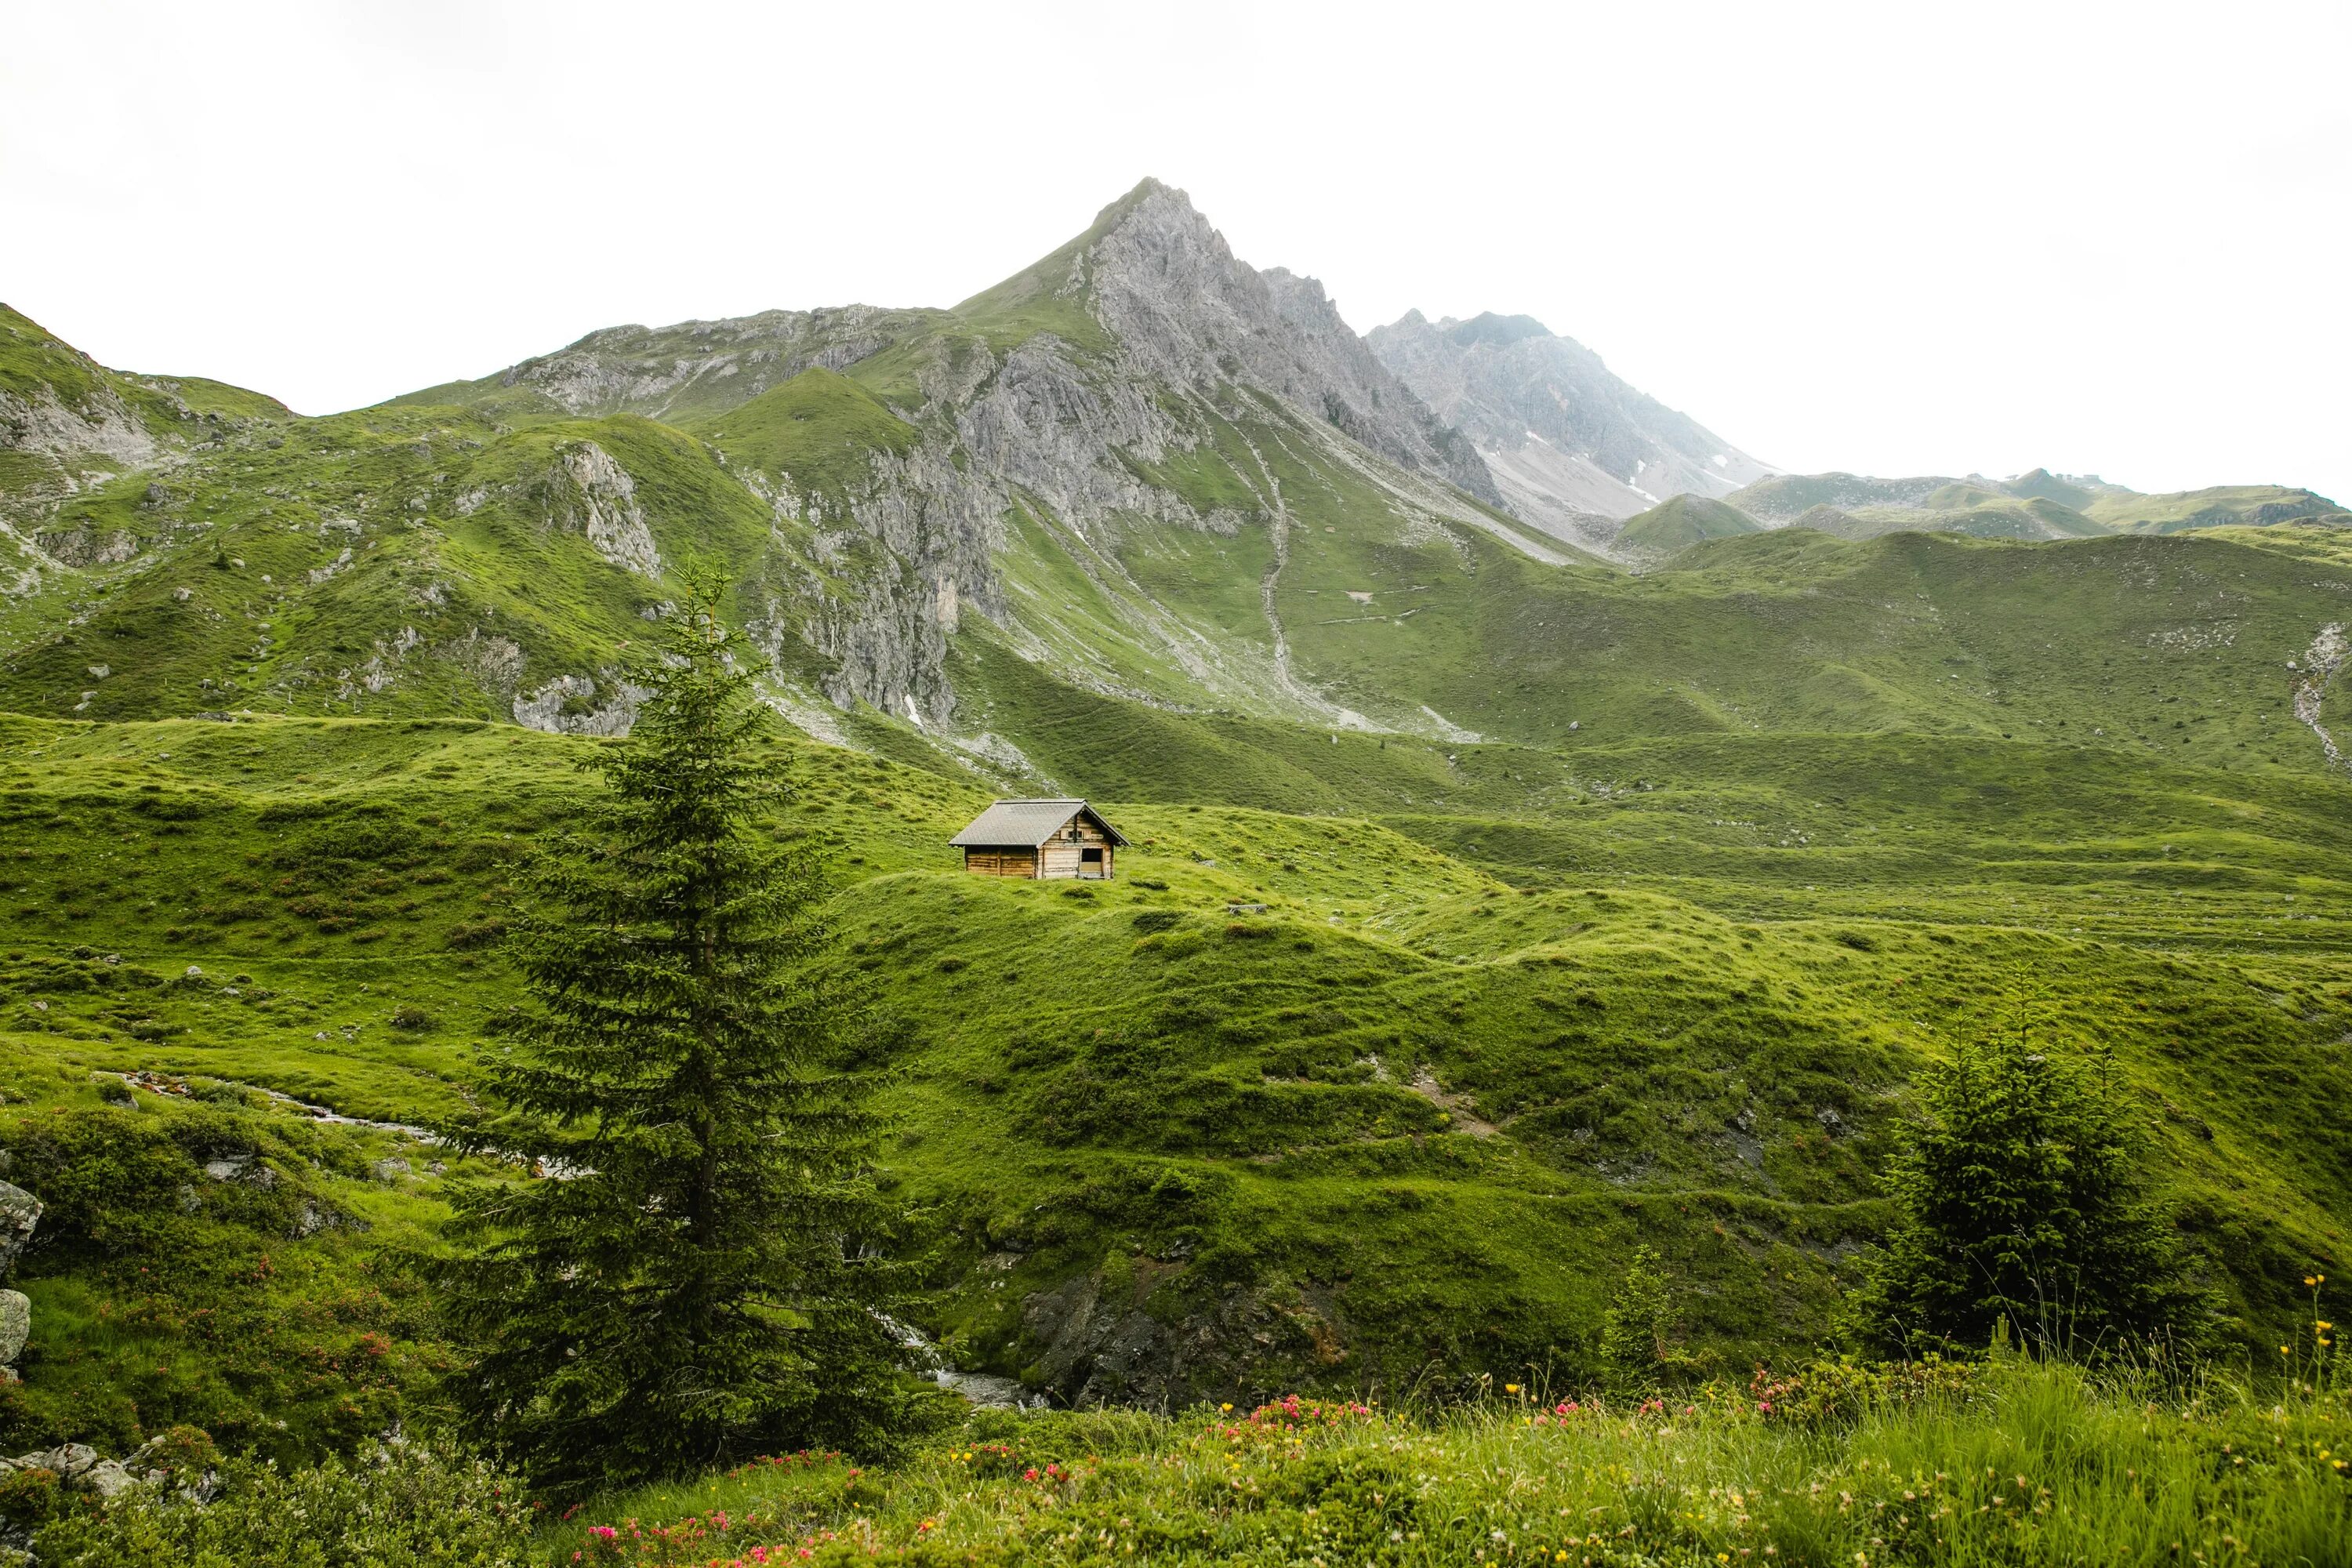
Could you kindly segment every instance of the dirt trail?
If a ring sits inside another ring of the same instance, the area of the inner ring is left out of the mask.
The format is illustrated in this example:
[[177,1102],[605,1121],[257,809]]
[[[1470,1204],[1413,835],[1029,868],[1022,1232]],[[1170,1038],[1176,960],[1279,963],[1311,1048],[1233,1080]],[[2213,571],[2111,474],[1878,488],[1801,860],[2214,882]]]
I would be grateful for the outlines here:
[[1328,700],[1299,681],[1294,674],[1286,631],[1276,605],[1276,591],[1281,575],[1288,562],[1291,523],[1279,482],[1255,443],[1236,421],[1228,426],[1247,448],[1265,482],[1265,488],[1250,487],[1268,510],[1274,559],[1260,581],[1261,607],[1271,632],[1275,677],[1284,691],[1329,722],[1343,728],[1370,731],[1381,728],[1361,714]]

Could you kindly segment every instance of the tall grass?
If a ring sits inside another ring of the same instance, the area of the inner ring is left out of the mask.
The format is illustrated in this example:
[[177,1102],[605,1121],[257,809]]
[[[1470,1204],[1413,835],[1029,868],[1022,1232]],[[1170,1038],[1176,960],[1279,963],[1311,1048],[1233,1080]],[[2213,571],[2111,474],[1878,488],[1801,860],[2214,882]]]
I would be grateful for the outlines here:
[[1546,1404],[1513,1387],[1477,1405],[1423,1415],[1290,1401],[1247,1414],[978,1415],[957,1444],[887,1474],[864,1473],[836,1458],[807,1457],[609,1500],[541,1533],[545,1560],[680,1564],[856,1561],[1036,1563],[1460,1564],[1505,1563],[2086,1564],[2154,1563],[2326,1565],[2352,1563],[2352,1488],[2341,1457],[2352,1445],[2344,1392],[2298,1382],[2265,1394],[2219,1378],[2166,1389],[2147,1378],[2011,1360],[1932,1379],[1853,1376],[1834,1396],[1779,1405],[1727,1384],[1673,1402]]

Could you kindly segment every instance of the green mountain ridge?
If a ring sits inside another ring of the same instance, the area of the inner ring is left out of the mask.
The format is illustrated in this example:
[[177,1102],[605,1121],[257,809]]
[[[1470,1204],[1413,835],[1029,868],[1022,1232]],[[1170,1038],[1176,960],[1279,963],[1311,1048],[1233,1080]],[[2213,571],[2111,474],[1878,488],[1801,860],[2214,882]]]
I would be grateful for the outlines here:
[[[1599,1312],[1633,1245],[1656,1245],[1688,1288],[1694,1344],[1729,1370],[1819,1341],[1883,1216],[1873,1178],[1925,1065],[1967,1032],[2010,1024],[2109,1059],[2150,1132],[2153,1173],[2243,1344],[2274,1343],[2302,1270],[2342,1250],[2352,1023],[2352,792],[2335,734],[2352,548],[2323,498],[2260,486],[2155,499],[2040,470],[2015,480],[1775,476],[1720,501],[1685,494],[1626,522],[1630,573],[1522,521],[1480,490],[1479,453],[1385,370],[1310,279],[1242,264],[1181,194],[1148,182],[1040,263],[947,310],[822,310],[604,331],[499,374],[314,420],[234,390],[116,377],[11,316],[5,396],[152,446],[8,447],[0,482],[24,574],[0,602],[0,808],[11,824],[0,1046],[47,1071],[152,1069],[257,1083],[389,1121],[447,1105],[479,1025],[514,994],[496,942],[531,841],[579,810],[578,761],[630,724],[635,647],[697,559],[724,564],[806,795],[779,830],[824,854],[847,950],[895,1011],[889,1176],[945,1237],[922,1321],[957,1360],[1075,1401],[1165,1400],[1591,1363]],[[1135,843],[1118,883],[1070,888],[965,879],[945,840],[994,795],[1050,790],[1095,799]],[[58,1276],[36,1309],[58,1317],[88,1281]],[[195,969],[253,986],[132,984]]]
[[1952,532],[1987,538],[2048,540],[2093,537],[2113,532],[2163,533],[2206,528],[2263,526],[2291,522],[2345,523],[2345,509],[2310,490],[2279,486],[2225,486],[2150,497],[2094,478],[2066,478],[2036,469],[2005,481],[1973,476],[1961,480],[1927,477],[1885,480],[1842,473],[1771,476],[1737,490],[1725,500],[1768,526],[1804,526],[1857,540],[1896,531]]

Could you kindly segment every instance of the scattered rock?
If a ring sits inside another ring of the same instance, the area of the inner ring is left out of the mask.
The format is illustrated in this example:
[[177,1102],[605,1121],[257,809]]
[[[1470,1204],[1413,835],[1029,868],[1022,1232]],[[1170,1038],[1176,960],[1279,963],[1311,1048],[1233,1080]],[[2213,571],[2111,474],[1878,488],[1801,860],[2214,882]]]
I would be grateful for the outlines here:
[[387,1157],[374,1162],[372,1168],[375,1180],[382,1182],[391,1182],[399,1177],[412,1173],[413,1167],[407,1159],[397,1157]]
[[31,1315],[30,1300],[21,1292],[12,1289],[0,1289],[0,1363],[14,1363],[29,1336]]

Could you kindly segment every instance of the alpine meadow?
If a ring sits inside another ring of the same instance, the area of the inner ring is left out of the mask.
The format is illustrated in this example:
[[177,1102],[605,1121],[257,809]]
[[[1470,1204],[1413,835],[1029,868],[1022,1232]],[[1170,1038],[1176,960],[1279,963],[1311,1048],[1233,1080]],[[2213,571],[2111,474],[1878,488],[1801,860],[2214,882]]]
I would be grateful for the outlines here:
[[2344,714],[2352,513],[2292,484],[2145,494],[2090,475],[1794,475],[1743,452],[1528,316],[1406,317],[1360,336],[1313,278],[1244,263],[1182,192],[1147,179],[1039,261],[950,308],[835,307],[601,331],[497,373],[319,417],[215,380],[113,370],[0,306],[0,1547],[48,1564],[999,1563],[2352,1563],[2352,1398],[2330,1322],[2352,1210],[2352,783]]

